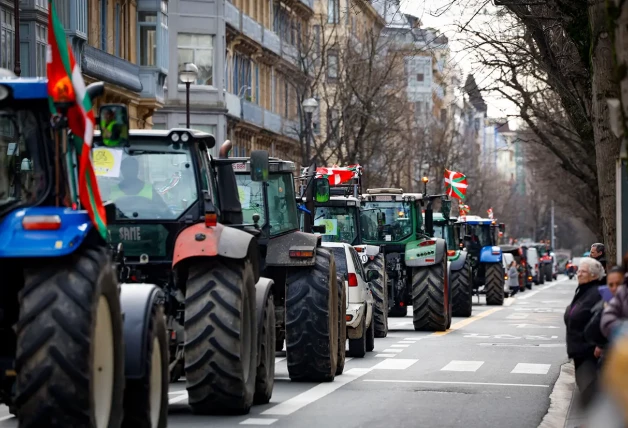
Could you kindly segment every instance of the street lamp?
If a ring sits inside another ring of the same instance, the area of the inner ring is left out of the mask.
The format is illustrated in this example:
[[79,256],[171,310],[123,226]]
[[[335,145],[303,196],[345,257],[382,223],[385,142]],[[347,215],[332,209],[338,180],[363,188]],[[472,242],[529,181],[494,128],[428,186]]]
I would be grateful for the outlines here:
[[180,67],[179,72],[179,78],[186,86],[186,126],[189,130],[190,126],[190,85],[196,81],[198,76],[198,68],[194,63],[186,62]]
[[312,117],[314,113],[318,107],[318,102],[313,98],[308,98],[303,101],[302,106],[304,112],[306,117],[306,154],[308,163],[311,163],[311,142],[313,138],[312,125]]
[[14,0],[14,18],[15,22],[14,29],[14,51],[15,55],[14,72],[17,77],[21,77],[21,63],[20,40],[20,10],[19,6],[20,0]]

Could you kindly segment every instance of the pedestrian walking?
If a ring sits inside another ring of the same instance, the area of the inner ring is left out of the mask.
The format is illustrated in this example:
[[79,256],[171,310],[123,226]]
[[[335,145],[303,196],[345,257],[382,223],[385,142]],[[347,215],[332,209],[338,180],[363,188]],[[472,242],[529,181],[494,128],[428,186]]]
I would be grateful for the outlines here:
[[573,359],[576,372],[576,382],[582,397],[584,406],[588,405],[595,392],[595,383],[597,372],[597,358],[595,354],[595,345],[587,341],[585,337],[585,330],[593,315],[591,310],[601,299],[598,287],[604,274],[603,266],[595,259],[588,257],[582,259],[577,273],[578,279],[578,285],[571,303],[566,309],[564,319],[567,329],[567,353],[569,358]]
[[516,291],[519,287],[519,273],[516,264],[517,263],[513,260],[509,266],[508,275],[509,288]]

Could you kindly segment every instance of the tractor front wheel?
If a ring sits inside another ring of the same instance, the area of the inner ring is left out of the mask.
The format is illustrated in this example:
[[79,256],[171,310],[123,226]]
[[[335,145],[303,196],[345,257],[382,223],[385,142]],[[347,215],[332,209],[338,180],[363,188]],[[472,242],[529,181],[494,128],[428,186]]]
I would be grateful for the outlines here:
[[271,398],[274,384],[275,364],[275,355],[274,348],[276,340],[275,337],[275,309],[273,295],[269,293],[264,309],[264,314],[262,330],[259,334],[261,334],[261,346],[257,371],[255,392],[254,399],[254,404],[265,404],[269,403]]
[[501,263],[492,263],[485,266],[485,281],[486,301],[487,305],[495,305],[499,306],[503,305],[505,295],[504,288],[504,269]]
[[472,312],[473,285],[471,281],[471,264],[469,258],[467,258],[462,268],[459,270],[451,272],[451,296],[453,308],[453,316],[462,317],[467,317],[471,316]]
[[449,304],[449,296],[446,289],[447,285],[446,280],[447,258],[443,255],[443,260],[436,264],[428,267],[412,268],[412,289],[413,319],[414,329],[417,331],[445,331],[450,323]]
[[366,269],[369,270],[373,269],[379,272],[378,278],[372,281],[372,292],[374,299],[373,311],[374,333],[376,338],[383,338],[387,336],[388,330],[388,296],[387,281],[384,255],[380,253],[371,261],[366,265]]
[[20,427],[92,427],[120,426],[123,416],[124,372],[123,320],[116,276],[108,252],[102,247],[85,247],[77,250],[74,254],[36,268],[25,269],[25,284],[20,293],[20,316],[16,326],[17,344],[15,367],[17,374],[17,391],[15,403]]

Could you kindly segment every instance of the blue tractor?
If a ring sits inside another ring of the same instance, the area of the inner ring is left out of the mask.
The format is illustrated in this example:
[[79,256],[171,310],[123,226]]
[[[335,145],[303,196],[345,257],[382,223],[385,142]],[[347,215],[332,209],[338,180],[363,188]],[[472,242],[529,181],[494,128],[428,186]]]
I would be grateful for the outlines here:
[[497,224],[495,220],[476,216],[464,216],[459,219],[455,226],[459,231],[464,240],[464,244],[471,261],[473,287],[476,294],[485,294],[487,305],[503,305],[505,294],[505,275],[502,258],[502,251],[499,245],[498,231],[504,232],[504,224]]
[[[51,116],[46,80],[13,78],[0,80],[0,268],[3,278],[0,288],[0,403],[5,404],[18,419],[20,427],[115,427],[135,425],[139,427],[165,427],[167,423],[168,361],[167,338],[159,288],[148,284],[119,284],[118,273],[123,257],[120,251],[112,252],[80,206],[77,195],[77,144],[68,131],[67,112],[72,103],[54,103],[58,114]],[[86,89],[92,99],[104,93],[104,84],[95,82]],[[115,205],[106,205],[107,218],[115,214]]]

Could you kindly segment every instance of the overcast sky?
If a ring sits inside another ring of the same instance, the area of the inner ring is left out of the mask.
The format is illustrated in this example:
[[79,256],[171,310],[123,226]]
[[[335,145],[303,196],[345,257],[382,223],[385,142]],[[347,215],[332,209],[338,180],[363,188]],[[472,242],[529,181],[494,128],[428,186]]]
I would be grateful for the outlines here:
[[[452,55],[452,61],[458,65],[463,71],[462,81],[464,82],[468,73],[473,72],[473,52],[463,51],[462,46],[458,40],[457,24],[465,24],[472,18],[477,10],[473,5],[477,4],[477,0],[457,0],[457,4],[441,14],[441,10],[451,3],[451,0],[402,0],[402,12],[411,14],[420,17],[424,27],[431,27],[439,30],[449,38]],[[507,114],[513,114],[517,112],[510,103],[487,94],[482,94],[488,106],[488,117],[503,117]],[[480,13],[472,19],[476,24],[481,22],[483,18]],[[476,81],[480,82],[483,77],[475,75]]]

